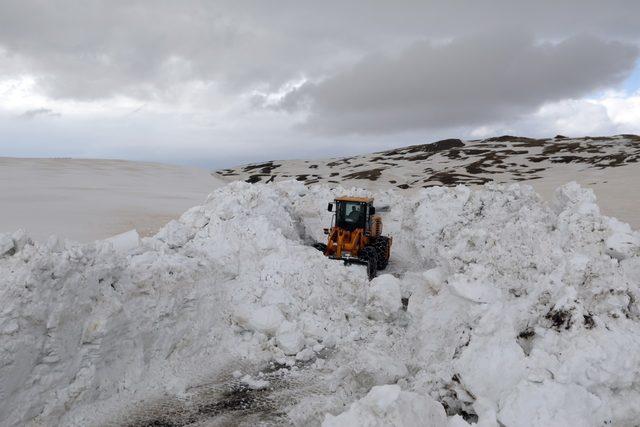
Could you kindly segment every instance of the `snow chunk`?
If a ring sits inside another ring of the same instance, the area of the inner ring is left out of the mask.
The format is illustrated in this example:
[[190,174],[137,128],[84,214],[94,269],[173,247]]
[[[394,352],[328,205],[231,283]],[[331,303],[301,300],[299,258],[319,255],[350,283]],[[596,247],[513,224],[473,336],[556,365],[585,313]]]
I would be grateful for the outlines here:
[[369,385],[381,385],[394,383],[407,376],[409,372],[406,366],[402,361],[374,348],[366,348],[359,352],[358,359],[353,368],[361,383],[369,382]]
[[296,354],[296,360],[305,362],[311,360],[314,356],[315,358],[315,351],[309,348],[306,348]]
[[255,379],[249,375],[248,374],[243,377],[239,380],[249,388],[253,390],[259,390],[267,388],[270,384],[269,381],[259,379]]
[[591,189],[583,188],[576,182],[572,181],[560,187],[554,192],[554,196],[551,203],[552,208],[559,214],[563,212],[575,212],[584,215],[590,214],[595,215],[599,215],[599,209],[596,203],[595,193]]
[[423,276],[425,283],[425,285],[432,289],[436,290],[440,289],[441,286],[445,279],[445,272],[440,268],[434,268],[423,272]]
[[401,294],[399,280],[390,274],[385,274],[377,277],[370,282],[367,314],[371,318],[377,320],[384,320],[396,314],[401,307]]
[[[509,393],[522,379],[525,373],[525,363],[523,351],[512,338],[505,336],[475,336],[455,365],[461,375],[462,382],[477,398],[485,398],[493,402],[497,402],[504,395]],[[500,321],[502,319],[491,319]]]
[[449,279],[448,284],[453,294],[473,302],[482,303],[488,303],[497,299],[499,295],[499,291],[489,284],[476,280],[470,279],[461,275],[454,275]]
[[172,219],[167,225],[156,234],[156,238],[166,243],[170,248],[174,249],[183,247],[186,243],[194,237],[194,231],[180,222]]
[[8,255],[12,255],[15,250],[15,245],[13,239],[10,234],[0,234],[0,257]]
[[631,230],[630,226],[611,217],[608,222],[611,229],[612,233],[607,239],[605,243],[606,247],[606,252],[612,257],[621,260],[640,254],[640,234]]
[[109,244],[116,252],[125,253],[139,246],[140,242],[140,237],[135,229],[111,237],[103,240],[104,243]]
[[447,419],[443,406],[429,397],[410,392],[402,391],[399,385],[374,386],[365,397],[353,403],[348,410],[337,416],[327,414],[322,424],[323,427],[349,427],[364,426],[370,427],[381,426],[416,426],[421,425],[437,427],[442,426],[447,426]]
[[276,345],[287,355],[296,355],[302,350],[305,344],[304,336],[294,323],[285,321],[282,324],[278,330],[276,336]]
[[571,384],[567,385],[554,382],[546,382],[541,384],[529,383],[521,383],[503,402],[498,417],[499,421],[504,425],[517,427],[522,426],[566,426],[570,425],[591,426],[598,426],[607,424],[609,415],[599,399],[582,387]]
[[21,251],[27,245],[33,243],[31,239],[25,232],[22,228],[13,233],[12,237],[14,244],[14,248],[15,252]]
[[267,335],[274,335],[285,319],[278,307],[272,305],[270,306],[262,307],[250,313],[246,322],[245,327],[250,330],[266,334]]

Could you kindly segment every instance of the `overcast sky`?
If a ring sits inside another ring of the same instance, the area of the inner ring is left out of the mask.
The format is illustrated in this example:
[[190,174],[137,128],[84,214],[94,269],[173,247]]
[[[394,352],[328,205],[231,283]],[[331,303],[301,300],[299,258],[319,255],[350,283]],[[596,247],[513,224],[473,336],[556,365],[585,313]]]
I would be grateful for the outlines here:
[[265,159],[337,156],[431,141],[447,137],[478,138],[508,133],[535,136],[640,133],[640,2],[635,0],[495,1],[269,1],[1,0],[0,5],[0,156],[79,157],[119,158],[199,165],[214,168]]

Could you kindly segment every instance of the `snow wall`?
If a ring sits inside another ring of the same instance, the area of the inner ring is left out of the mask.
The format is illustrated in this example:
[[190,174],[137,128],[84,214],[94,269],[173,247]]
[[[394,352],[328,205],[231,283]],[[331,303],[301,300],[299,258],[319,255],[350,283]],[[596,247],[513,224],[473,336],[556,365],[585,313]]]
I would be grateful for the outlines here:
[[[332,393],[303,398],[285,409],[294,424],[353,425],[355,419],[370,425],[409,425],[425,417],[434,425],[561,425],[628,425],[640,418],[640,235],[621,222],[600,215],[592,192],[572,183],[558,189],[552,203],[545,203],[528,186],[486,186],[481,189],[433,187],[412,194],[390,191],[374,193],[287,182],[273,185],[230,184],[213,192],[204,205],[193,208],[152,237],[138,241],[136,235],[83,245],[51,239],[45,243],[33,243],[22,231],[0,237],[0,425],[100,425],[147,399],[165,395],[185,396],[192,384],[242,363],[310,361],[309,369],[320,370]],[[348,266],[326,259],[307,244],[324,238],[321,230],[330,222],[326,201],[344,193],[375,196],[377,205],[390,205],[390,211],[384,214],[384,231],[395,238],[389,272],[368,283],[362,266]]]

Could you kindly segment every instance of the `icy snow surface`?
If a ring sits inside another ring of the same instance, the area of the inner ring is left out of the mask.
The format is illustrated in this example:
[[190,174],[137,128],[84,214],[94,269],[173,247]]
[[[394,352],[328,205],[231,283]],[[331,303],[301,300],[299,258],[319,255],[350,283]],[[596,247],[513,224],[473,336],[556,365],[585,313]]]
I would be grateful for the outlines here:
[[35,243],[22,232],[0,235],[0,425],[147,425],[153,422],[180,425],[211,419],[249,425],[267,418],[278,424],[313,425],[410,425],[425,417],[443,425],[460,426],[469,422],[487,426],[631,425],[640,417],[640,315],[638,301],[640,274],[640,235],[619,221],[601,216],[592,192],[572,183],[559,188],[552,202],[547,204],[528,186],[488,185],[480,189],[434,187],[409,194],[389,190],[375,193],[376,203],[392,207],[384,216],[385,229],[395,240],[387,273],[368,283],[363,268],[328,260],[307,244],[324,238],[321,229],[331,221],[325,204],[337,194],[372,194],[362,190],[347,190],[283,182],[269,185],[236,183],[217,189],[202,206],[194,207],[149,239],[128,233],[111,240],[81,245],[55,239]]

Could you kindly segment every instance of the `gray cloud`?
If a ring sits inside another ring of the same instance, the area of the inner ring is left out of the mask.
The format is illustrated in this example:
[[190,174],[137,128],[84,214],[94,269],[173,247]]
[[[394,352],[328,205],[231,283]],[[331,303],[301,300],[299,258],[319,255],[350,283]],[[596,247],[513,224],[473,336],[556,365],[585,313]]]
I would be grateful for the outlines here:
[[42,89],[53,97],[83,99],[104,98],[118,94],[147,99],[171,97],[175,85],[190,81],[214,82],[232,93],[261,85],[273,88],[301,75],[318,78],[335,73],[336,69],[352,63],[362,56],[378,50],[394,51],[420,39],[456,37],[470,33],[493,31],[497,26],[512,25],[534,30],[537,37],[560,38],[584,32],[612,37],[638,39],[640,31],[635,18],[640,15],[640,3],[632,0],[614,0],[606,2],[591,0],[521,2],[508,0],[478,1],[344,1],[330,0],[326,2],[282,1],[276,5],[264,1],[150,0],[114,1],[106,0],[82,1],[6,0],[0,3],[0,52],[6,51],[0,75],[10,69],[37,75]]
[[515,31],[463,37],[444,44],[435,44],[425,41],[415,43],[408,48],[395,55],[369,55],[352,67],[318,83],[307,83],[286,95],[280,105],[289,111],[308,107],[310,115],[304,127],[323,132],[391,132],[463,125],[474,125],[517,117],[538,107],[543,103],[581,96],[619,82],[632,70],[638,57],[638,50],[635,46],[618,42],[608,42],[588,36],[573,37],[557,43],[539,43],[531,36]]
[[[384,144],[408,144],[441,137],[467,135],[478,125],[525,123],[517,129],[546,133],[526,120],[527,114],[543,102],[582,96],[600,88],[614,88],[638,56],[633,46],[640,42],[640,2],[633,0],[547,0],[529,1],[507,0],[397,0],[310,1],[164,0],[0,0],[0,84],[25,76],[32,77],[36,86],[19,102],[0,104],[4,131],[11,122],[14,134],[0,142],[0,152],[22,149],[14,141],[30,140],[29,150],[41,149],[44,156],[56,148],[47,141],[55,130],[56,144],[65,145],[65,155],[145,156],[163,152],[169,162],[181,155],[245,158],[247,152],[273,157],[308,154],[302,140],[314,148],[313,154],[366,151],[369,147],[382,150]],[[264,107],[260,94],[266,94],[272,105],[276,95],[304,77],[309,83],[285,97],[279,110]],[[58,120],[22,121],[16,108],[31,109],[22,116],[37,117],[42,104],[65,114]],[[114,122],[109,121],[122,96],[129,98],[122,104],[146,106]],[[308,110],[307,134],[291,126]],[[144,147],[132,154],[123,148]],[[504,27],[519,29],[498,34]],[[325,133],[342,134],[328,139]],[[102,122],[110,125],[95,131]],[[31,98],[36,105],[24,105]]]
[[38,108],[36,109],[31,109],[26,111],[20,115],[21,118],[29,120],[33,119],[38,116],[59,117],[61,115],[48,108]]

